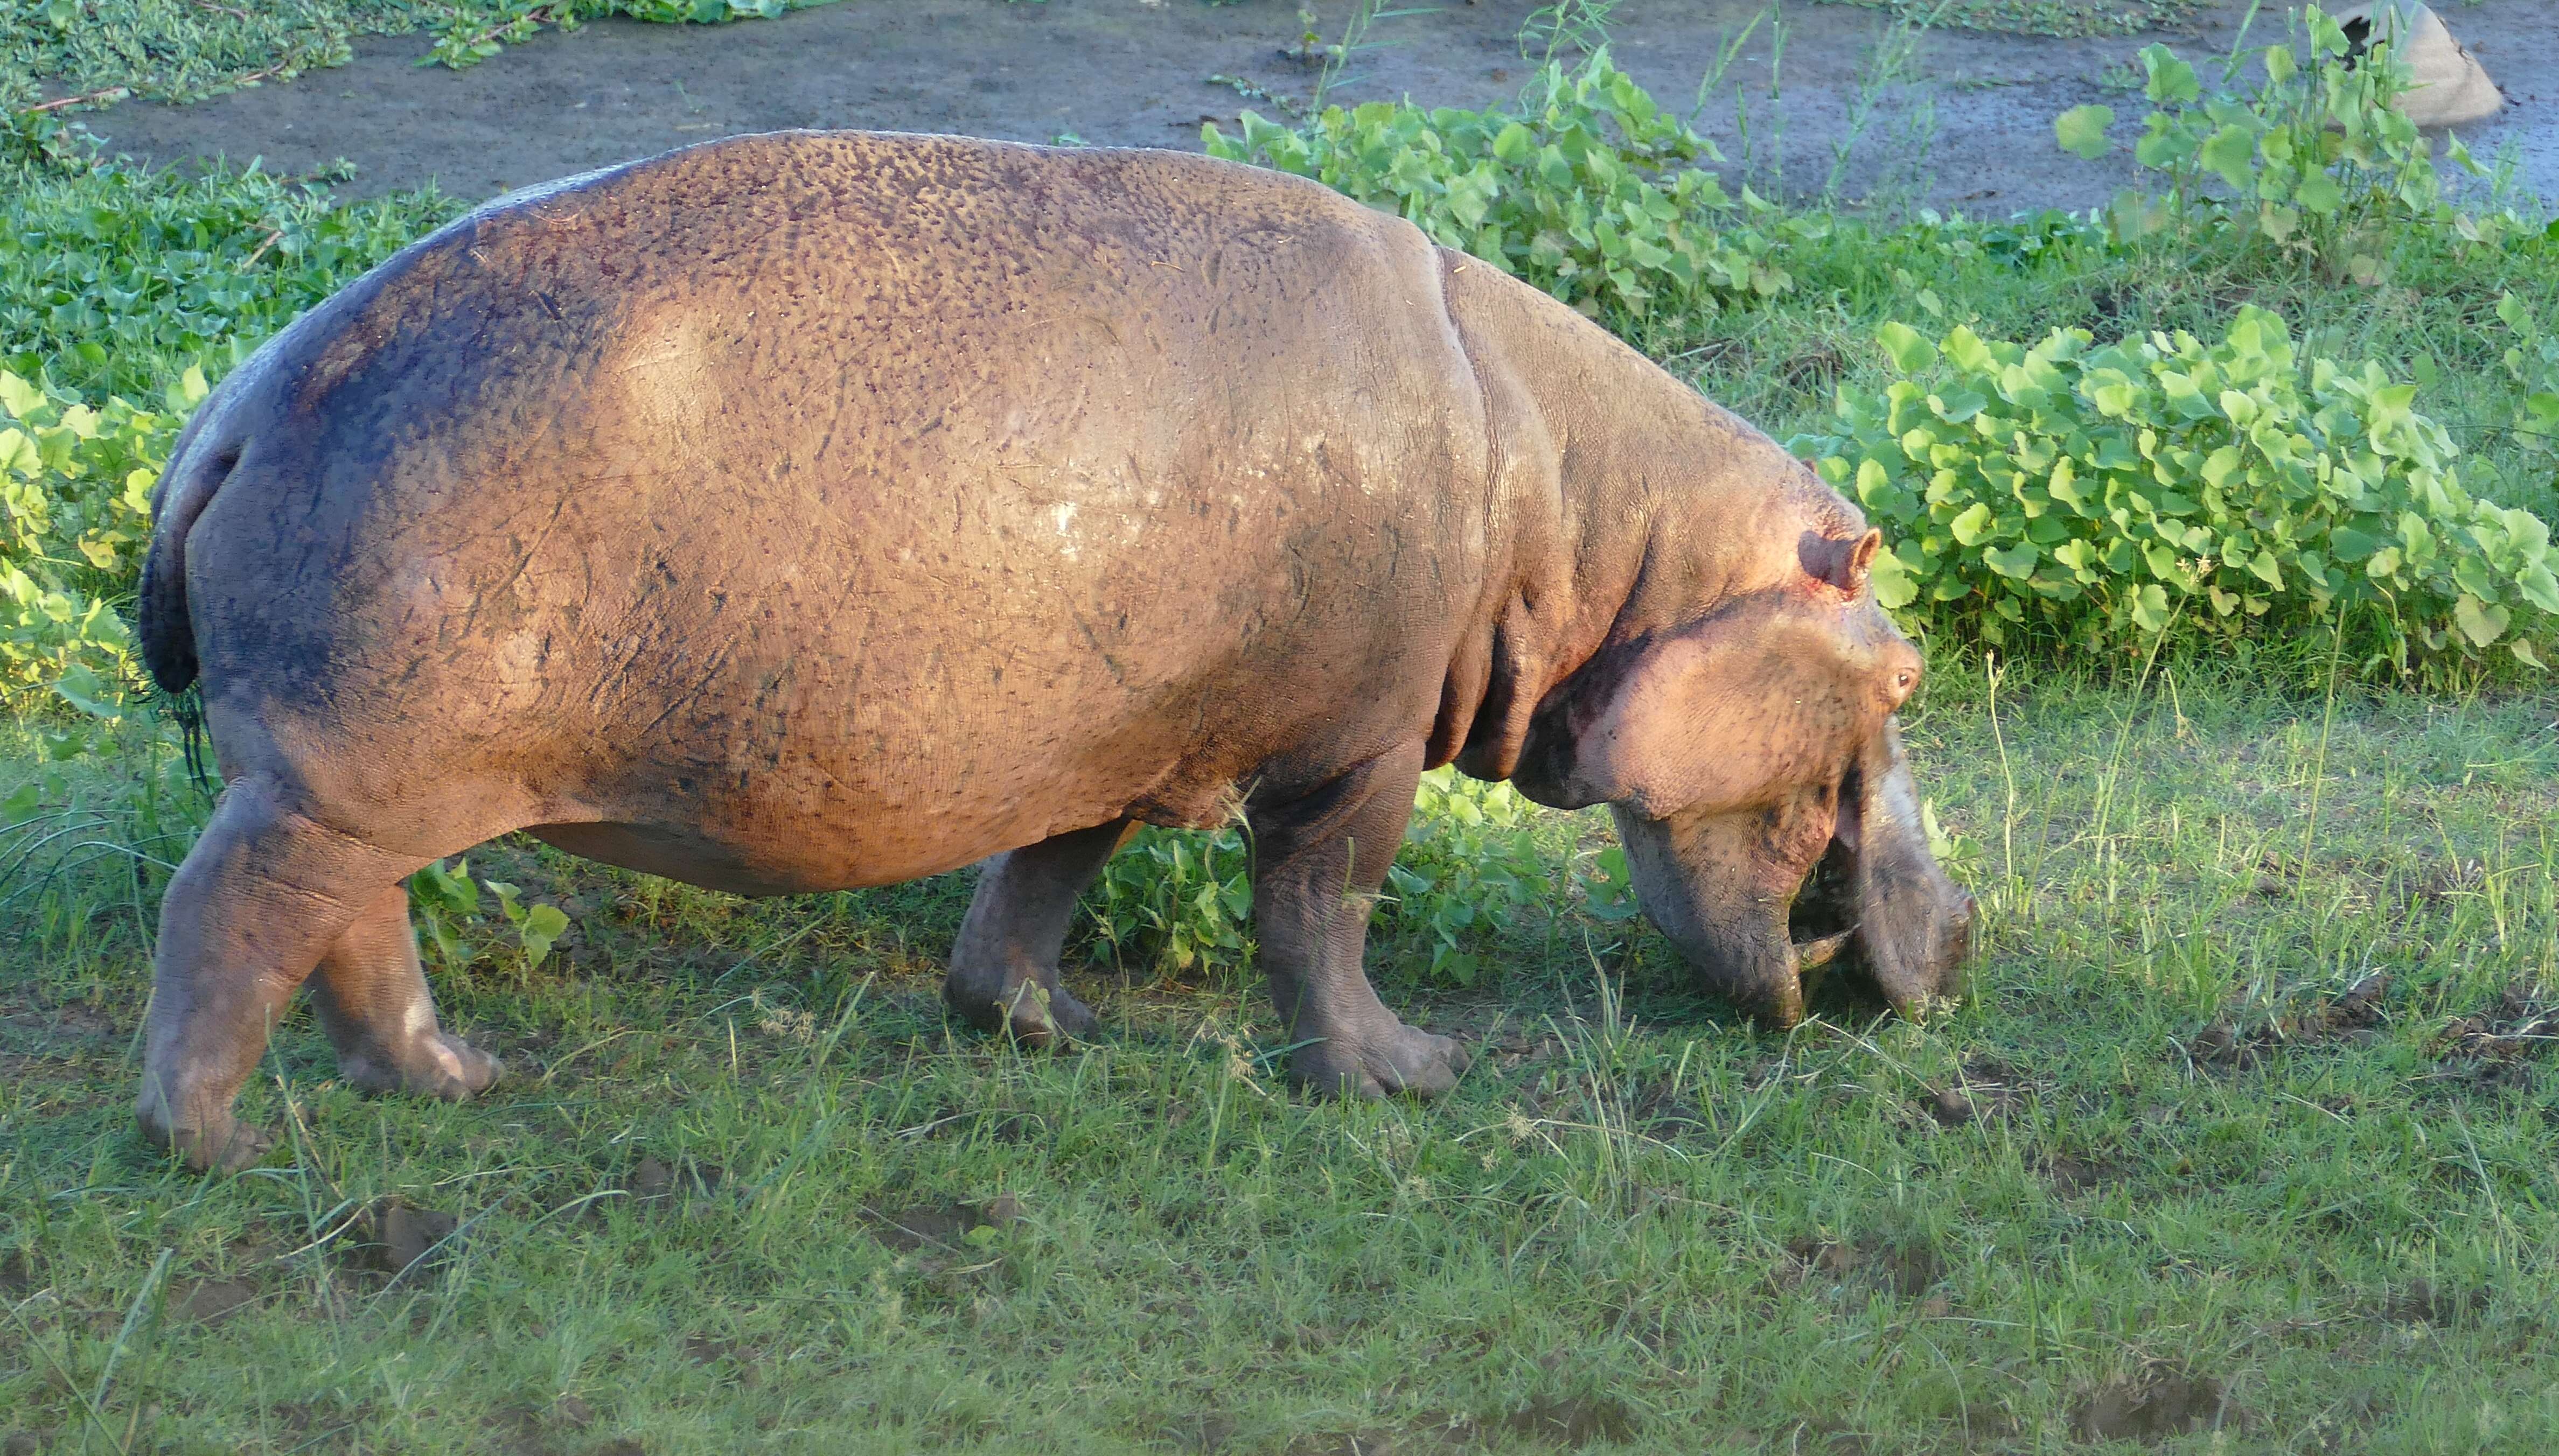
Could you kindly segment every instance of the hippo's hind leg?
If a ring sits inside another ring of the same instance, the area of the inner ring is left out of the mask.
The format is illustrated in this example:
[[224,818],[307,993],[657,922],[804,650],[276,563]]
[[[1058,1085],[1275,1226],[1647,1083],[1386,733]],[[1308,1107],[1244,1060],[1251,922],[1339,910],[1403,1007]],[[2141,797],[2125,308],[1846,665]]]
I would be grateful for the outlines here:
[[1273,998],[1292,1044],[1289,1080],[1315,1092],[1371,1097],[1401,1091],[1431,1096],[1451,1089],[1470,1058],[1455,1041],[1409,1026],[1381,1003],[1364,971],[1365,935],[1379,889],[1405,835],[1424,756],[1419,743],[1374,759],[1297,801],[1247,810],[1252,832],[1255,922]]
[[395,884],[376,897],[324,952],[311,982],[315,1007],[337,1054],[342,1077],[357,1088],[376,1092],[411,1092],[460,1101],[486,1089],[501,1072],[499,1061],[442,1030],[419,959],[403,884]]
[[1057,1037],[1078,1038],[1089,1035],[1095,1024],[1094,1013],[1059,984],[1059,959],[1080,896],[1135,826],[1130,820],[1120,819],[997,855],[985,861],[970,908],[956,942],[945,989],[946,1000],[965,1020],[986,1031],[1007,1030],[1024,1045],[1047,1046]]
[[144,1134],[199,1168],[241,1168],[261,1157],[271,1140],[234,1120],[231,1102],[264,1052],[270,1031],[294,992],[355,925],[417,864],[319,822],[291,804],[272,777],[254,773],[228,785],[202,837],[173,877],[163,902],[137,1117]]

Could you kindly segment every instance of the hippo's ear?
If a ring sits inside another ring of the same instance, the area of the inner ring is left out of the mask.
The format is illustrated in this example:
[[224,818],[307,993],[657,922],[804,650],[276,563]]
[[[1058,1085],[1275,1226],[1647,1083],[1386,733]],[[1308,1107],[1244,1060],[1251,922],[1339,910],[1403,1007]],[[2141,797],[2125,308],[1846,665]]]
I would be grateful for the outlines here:
[[1798,538],[1799,561],[1808,576],[1854,598],[1867,586],[1873,560],[1881,547],[1882,531],[1871,528],[1859,537],[1835,537],[1808,530]]
[[1768,643],[1734,623],[1713,619],[1677,633],[1620,646],[1595,658],[1539,703],[1511,781],[1527,798],[1550,806],[1570,809],[1606,801],[1649,819],[1714,803],[1738,804],[1795,771],[1804,748],[1776,723],[1760,722],[1771,685]]

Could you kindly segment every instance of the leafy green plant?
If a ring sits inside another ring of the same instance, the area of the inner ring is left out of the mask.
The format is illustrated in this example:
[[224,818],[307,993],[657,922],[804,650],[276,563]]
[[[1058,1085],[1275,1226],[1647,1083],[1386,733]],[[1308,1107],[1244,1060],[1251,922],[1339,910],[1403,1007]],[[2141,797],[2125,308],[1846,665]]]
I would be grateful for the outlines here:
[[1300,127],[1288,127],[1246,110],[1238,137],[1206,125],[1202,140],[1211,154],[1316,179],[1359,201],[1398,213],[1440,243],[1468,251],[1590,315],[1713,311],[1724,305],[1782,294],[1794,285],[1780,255],[1789,240],[1824,228],[1818,217],[1790,217],[1745,189],[1737,202],[1696,160],[1722,160],[1713,143],[1667,112],[1611,62],[1604,46],[1574,71],[1549,61],[1528,85],[1517,114],[1380,102],[1327,107]]
[[2546,455],[2559,455],[2559,338],[2544,334],[2521,299],[2510,290],[2501,295],[2496,307],[2497,316],[2517,341],[2503,353],[2502,364],[2520,391],[2512,422],[2517,439],[2529,450]]
[[549,903],[524,903],[520,887],[507,882],[483,881],[497,900],[504,921],[516,930],[524,968],[527,972],[538,968],[569,924],[566,913]]
[[[2224,88],[2206,96],[2193,67],[2158,43],[2141,51],[2145,96],[2155,105],[2133,150],[2134,162],[2165,180],[2165,194],[2125,193],[2111,212],[2117,230],[2128,237],[2200,217],[2234,221],[2278,246],[2296,249],[2326,264],[2335,275],[2370,284],[2388,277],[2391,230],[2411,222],[2449,225],[2478,240],[2484,221],[2448,209],[2430,141],[2392,102],[2413,83],[2409,68],[2385,43],[2357,56],[2338,22],[2312,5],[2299,17],[2307,39],[2308,65],[2290,41],[2255,51],[2265,81],[2251,96],[2229,91],[2244,62],[2235,50],[2223,72]],[[2111,153],[2112,107],[2083,104],[2055,119],[2055,139],[2064,150],[2093,161]],[[2452,163],[2480,175],[2483,171],[2455,139],[2446,153]]]
[[342,207],[319,186],[289,183],[252,171],[186,179],[103,162],[92,141],[53,115],[12,117],[0,134],[0,703],[22,711],[52,697],[98,718],[118,715],[138,677],[120,608],[129,601],[149,532],[148,497],[182,421],[218,378],[270,333],[451,213],[450,204],[431,193]]
[[571,32],[589,20],[614,16],[661,24],[714,24],[743,19],[773,19],[793,10],[836,3],[832,0],[477,0],[428,7],[437,17],[435,47],[420,64],[436,63],[460,70],[497,54],[505,45],[526,41],[546,25]]
[[1111,859],[1085,899],[1092,934],[1119,963],[1140,962],[1167,973],[1186,972],[1218,958],[1240,958],[1249,952],[1246,925],[1252,902],[1247,848],[1240,827],[1231,825],[1212,831],[1187,831],[1144,826]]
[[1387,876],[1381,923],[1390,935],[1428,947],[1427,975],[1444,982],[1472,986],[1481,974],[1483,944],[1491,936],[1515,929],[1523,912],[1555,892],[1555,865],[1536,842],[1535,829],[1541,810],[1508,785],[1478,782],[1445,767],[1423,776],[1407,838]]
[[[1422,776],[1408,832],[1382,887],[1372,939],[1428,955],[1419,973],[1442,984],[1473,985],[1484,975],[1486,952],[1497,939],[1518,934],[1555,904],[1573,903],[1601,922],[1622,922],[1638,912],[1623,855],[1615,845],[1584,855],[1557,854],[1538,840],[1556,819],[1507,785],[1478,782],[1445,767]],[[1110,863],[1086,898],[1091,936],[1120,960],[1178,974],[1251,954],[1246,921],[1252,905],[1247,843],[1239,826],[1203,832],[1144,828]]]
[[1859,500],[1895,544],[1877,561],[1877,596],[1921,630],[1976,637],[1995,646],[2033,640],[2138,653],[2173,631],[2224,638],[2325,629],[2333,619],[2371,655],[2364,667],[2503,648],[2534,667],[2559,611],[2547,523],[2530,512],[2473,497],[2459,485],[2455,446],[2441,426],[2413,409],[2416,385],[2394,382],[2376,363],[2299,362],[2282,319],[2249,306],[2218,342],[2156,334],[2096,350],[2086,331],[2055,331],[2034,347],[1983,340],[1960,326],[1935,345],[1898,323],[1881,333],[1899,377],[1881,390],[1842,388],[1834,433],[1798,437],[1790,446]]
[[131,95],[183,101],[348,63],[355,37],[430,31],[436,40],[422,63],[466,68],[549,26],[572,31],[588,20],[617,15],[654,23],[711,23],[776,16],[835,0],[263,0],[235,5],[215,0],[0,0],[0,109],[33,105],[38,78],[54,79],[73,93],[47,105],[105,104]]
[[94,408],[44,380],[0,369],[0,701],[24,708],[32,696],[50,691],[91,715],[115,716],[133,672],[131,638],[113,606],[129,596],[149,534],[149,496],[181,418],[206,391],[202,372],[191,368],[169,389],[165,410],[142,409],[115,395]]
[[349,205],[332,198],[323,179],[288,181],[255,170],[212,172],[193,178],[101,161],[83,150],[77,161],[0,169],[0,364],[30,377],[39,371],[97,405],[109,394],[151,398],[193,364],[215,381],[272,332],[461,209],[432,189]]
[[75,103],[106,103],[129,94],[184,101],[266,80],[287,80],[303,71],[346,64],[353,37],[411,30],[431,8],[415,0],[270,0],[236,5],[206,0],[4,0],[0,8],[0,106],[32,103],[37,78],[50,78],[67,87]]
[[467,859],[459,859],[449,871],[439,860],[420,869],[409,881],[411,914],[423,946],[447,968],[460,969],[492,951],[501,943],[473,933],[488,920],[481,901],[484,887],[497,905],[501,923],[515,932],[517,966],[527,976],[539,967],[571,923],[565,912],[550,903],[525,903],[520,887],[511,883],[473,878]]

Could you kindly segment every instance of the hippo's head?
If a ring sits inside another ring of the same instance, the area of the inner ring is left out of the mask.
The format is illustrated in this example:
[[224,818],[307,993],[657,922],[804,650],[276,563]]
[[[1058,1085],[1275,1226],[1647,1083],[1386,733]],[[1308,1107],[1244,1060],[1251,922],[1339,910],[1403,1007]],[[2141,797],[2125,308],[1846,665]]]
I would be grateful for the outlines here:
[[1892,715],[1919,683],[1923,658],[1877,605],[1867,579],[1880,534],[1839,537],[1806,530],[1777,584],[1724,601],[1702,616],[1607,648],[1539,703],[1512,779],[1528,798],[1559,808],[1610,805],[1642,909],[1714,986],[1759,1017],[1785,1027],[1803,1016],[1803,973],[1847,950],[1893,1005],[1914,1019],[1951,984],[1968,947],[1974,903],[1934,862]]

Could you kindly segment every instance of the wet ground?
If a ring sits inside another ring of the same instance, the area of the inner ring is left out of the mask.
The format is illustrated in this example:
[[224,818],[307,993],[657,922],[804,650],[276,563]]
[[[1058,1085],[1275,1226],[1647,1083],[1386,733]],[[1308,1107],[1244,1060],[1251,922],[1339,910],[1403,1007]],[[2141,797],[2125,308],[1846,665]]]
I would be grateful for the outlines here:
[[[547,33],[461,73],[415,64],[428,48],[421,36],[359,41],[353,65],[182,107],[132,102],[83,118],[118,148],[160,163],[224,156],[295,174],[344,157],[359,166],[358,194],[435,182],[472,198],[727,134],[790,127],[866,127],[1196,149],[1203,120],[1227,123],[1250,101],[1220,75],[1302,100],[1318,79],[1314,69],[1284,55],[1305,33],[1292,0],[1210,6],[1195,0],[847,0],[775,20],[706,29],[607,21],[574,34]],[[1697,121],[1756,183],[1791,195],[1925,204],[1983,214],[2099,203],[2121,184],[2126,161],[2087,165],[2055,148],[2049,120],[2073,104],[2111,103],[2128,140],[2143,109],[2129,63],[2140,46],[2163,39],[2192,60],[2228,50],[2247,6],[2215,4],[2183,34],[2085,40],[1895,30],[1873,9],[1760,0],[1625,0],[1611,23],[1616,58],[1664,103],[1698,107]],[[1379,22],[1334,92],[1341,100],[1409,96],[1424,103],[1480,106],[1513,97],[1531,71],[1518,40],[1527,0],[1451,4]],[[2446,0],[2442,13],[2508,94],[2505,112],[2462,134],[2484,159],[2506,147],[2531,191],[2559,200],[2559,0]],[[1322,36],[1338,38],[1347,4],[1318,6]],[[1719,55],[1748,29],[1715,84]]]

